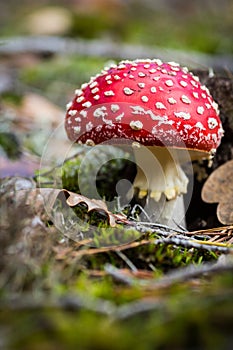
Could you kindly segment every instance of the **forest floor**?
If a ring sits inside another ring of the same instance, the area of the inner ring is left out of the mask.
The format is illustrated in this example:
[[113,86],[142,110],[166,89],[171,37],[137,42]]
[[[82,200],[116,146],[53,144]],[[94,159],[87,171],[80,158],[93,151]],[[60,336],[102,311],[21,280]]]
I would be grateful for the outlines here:
[[[233,341],[232,331],[233,317],[233,249],[232,182],[214,182],[213,192],[221,191],[216,203],[205,203],[201,195],[202,189],[210,175],[223,166],[227,166],[227,174],[232,173],[233,141],[233,100],[232,53],[230,49],[230,36],[226,35],[225,45],[229,49],[226,55],[215,51],[217,44],[210,34],[206,53],[200,53],[202,41],[195,41],[196,56],[184,46],[182,51],[171,42],[172,49],[159,50],[157,46],[150,45],[150,38],[142,45],[132,39],[132,31],[119,32],[120,39],[131,32],[132,43],[119,44],[119,36],[115,42],[86,36],[81,39],[73,39],[72,35],[80,35],[81,26],[71,26],[69,41],[62,36],[36,37],[24,36],[24,31],[8,40],[4,38],[0,47],[0,121],[1,125],[0,136],[0,220],[0,349],[127,349],[230,349]],[[79,192],[76,179],[88,149],[77,144],[71,149],[64,131],[65,105],[72,99],[74,90],[114,60],[118,61],[125,56],[129,58],[138,57],[146,52],[147,57],[157,55],[166,60],[172,55],[179,61],[188,62],[195,73],[208,88],[219,105],[221,122],[226,133],[210,167],[205,162],[193,164],[193,186],[186,210],[187,228],[176,226],[169,227],[150,220],[145,212],[139,219],[140,206],[124,206],[117,201],[109,206],[115,195],[115,188],[123,172],[131,182],[135,175],[135,168],[129,160],[128,155],[109,147],[105,154],[113,160],[107,163],[99,156],[83,169],[87,184],[98,160],[103,166],[96,179],[96,184],[103,198],[98,203],[81,195],[78,199],[73,194]],[[11,35],[12,27],[5,26],[5,35]],[[109,26],[104,20],[94,25]],[[118,27],[119,17],[114,24]]]

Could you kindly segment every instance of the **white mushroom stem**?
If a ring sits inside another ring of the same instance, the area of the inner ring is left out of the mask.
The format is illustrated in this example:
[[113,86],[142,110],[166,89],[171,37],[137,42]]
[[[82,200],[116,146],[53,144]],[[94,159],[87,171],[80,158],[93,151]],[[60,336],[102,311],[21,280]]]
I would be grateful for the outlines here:
[[[137,165],[137,174],[133,186],[135,190],[139,190],[138,194],[139,198],[147,197],[147,212],[150,216],[159,217],[157,221],[164,224],[172,223],[171,219],[177,222],[183,219],[185,215],[182,195],[187,192],[188,179],[181,167],[180,163],[188,160],[189,156],[188,151],[182,150],[170,149],[163,147],[134,147],[135,161]],[[183,220],[181,224],[185,224]]]

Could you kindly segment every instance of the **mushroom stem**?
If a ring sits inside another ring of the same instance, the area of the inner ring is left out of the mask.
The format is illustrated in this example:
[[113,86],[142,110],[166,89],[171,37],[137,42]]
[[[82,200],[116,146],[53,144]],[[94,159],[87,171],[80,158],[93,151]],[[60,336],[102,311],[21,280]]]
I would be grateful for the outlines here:
[[137,165],[137,174],[133,186],[136,192],[138,190],[138,197],[141,198],[147,197],[146,208],[147,214],[151,217],[157,218],[157,221],[164,224],[172,223],[173,221],[178,222],[184,218],[185,213],[182,195],[187,192],[188,179],[181,167],[180,163],[186,160],[187,161],[189,156],[187,150],[180,150],[162,147],[139,147],[134,149],[135,161]]

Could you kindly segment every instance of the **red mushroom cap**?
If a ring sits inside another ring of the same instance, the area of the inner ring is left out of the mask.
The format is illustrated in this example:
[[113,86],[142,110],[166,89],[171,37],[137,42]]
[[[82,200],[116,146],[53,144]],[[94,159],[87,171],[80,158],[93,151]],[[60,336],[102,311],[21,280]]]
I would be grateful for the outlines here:
[[97,144],[113,138],[123,138],[138,142],[146,146],[159,146],[163,145],[176,148],[185,148],[206,152],[215,151],[221,140],[223,131],[217,106],[206,87],[200,84],[199,79],[189,72],[186,67],[182,68],[176,63],[172,62],[164,63],[157,59],[151,60],[123,61],[104,70],[95,77],[91,78],[90,82],[82,85],[80,90],[76,90],[76,96],[67,106],[67,111],[65,123],[66,132],[70,140],[89,144]]

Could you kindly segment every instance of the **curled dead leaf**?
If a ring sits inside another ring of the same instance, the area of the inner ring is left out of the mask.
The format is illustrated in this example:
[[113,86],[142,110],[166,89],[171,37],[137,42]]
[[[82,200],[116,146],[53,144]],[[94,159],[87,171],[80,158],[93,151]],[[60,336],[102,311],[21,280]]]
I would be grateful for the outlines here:
[[107,209],[106,203],[101,200],[94,199],[90,199],[82,195],[71,192],[66,190],[61,190],[64,191],[67,196],[68,194],[68,197],[66,201],[69,206],[73,207],[79,204],[83,203],[87,205],[88,212],[92,211],[96,211],[103,212],[107,215],[111,228],[116,226],[116,220],[122,221],[126,222],[126,217],[122,215],[117,214],[119,215],[114,214]]
[[232,202],[233,194],[233,159],[224,164],[218,168],[209,176],[204,185],[202,191],[202,198],[204,202],[211,203],[219,203],[217,209],[217,215],[218,219],[221,223],[229,225],[233,223],[233,200]]
[[[85,204],[87,207],[87,212],[95,211],[104,213],[107,217],[111,227],[116,227],[117,221],[127,223],[127,220],[125,216],[121,214],[114,214],[108,210],[105,202],[101,200],[94,199],[90,199],[82,195],[74,193],[64,189],[40,188],[41,189],[35,188],[37,189],[32,189],[28,192],[27,190],[27,197],[26,205],[33,206],[35,207],[35,203],[39,200],[39,207],[36,209],[41,211],[41,206],[43,205],[45,210],[49,215],[51,214],[56,201],[59,196],[64,195],[65,203],[70,207],[74,207],[80,204]],[[19,191],[22,193],[18,193],[18,195],[25,198],[25,191]]]

